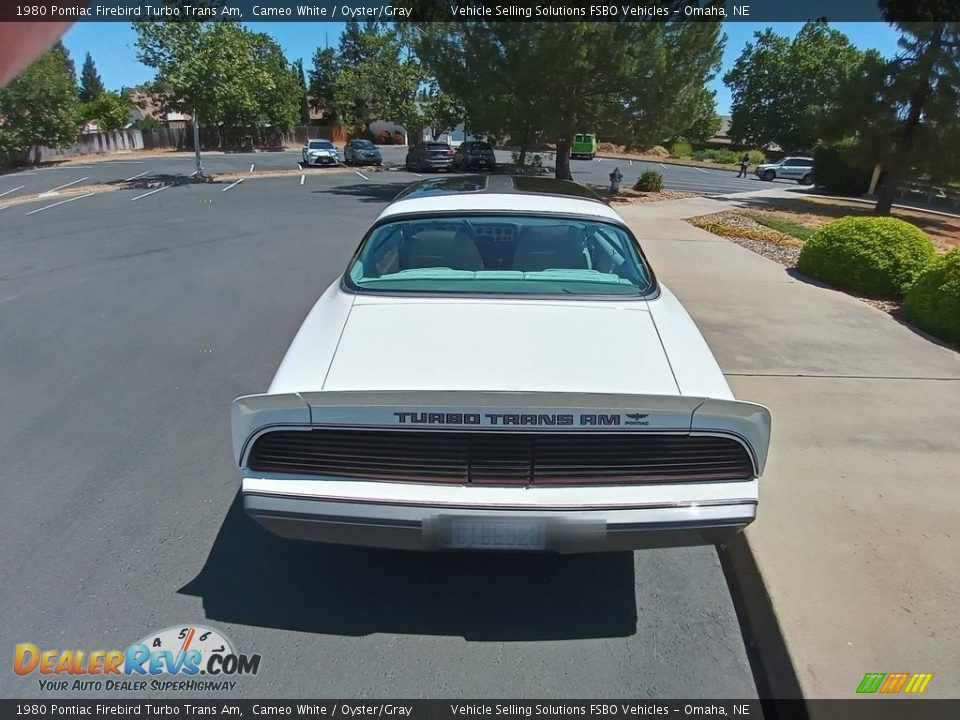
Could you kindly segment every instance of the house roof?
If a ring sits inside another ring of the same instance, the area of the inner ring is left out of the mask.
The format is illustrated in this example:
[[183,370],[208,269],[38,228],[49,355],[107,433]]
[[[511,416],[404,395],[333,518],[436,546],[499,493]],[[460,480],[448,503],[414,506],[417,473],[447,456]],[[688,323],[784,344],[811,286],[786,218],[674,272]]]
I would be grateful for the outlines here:
[[128,93],[128,97],[137,109],[142,117],[150,117],[160,122],[167,122],[190,121],[193,117],[188,113],[183,113],[166,108],[158,96],[139,91],[132,91]]

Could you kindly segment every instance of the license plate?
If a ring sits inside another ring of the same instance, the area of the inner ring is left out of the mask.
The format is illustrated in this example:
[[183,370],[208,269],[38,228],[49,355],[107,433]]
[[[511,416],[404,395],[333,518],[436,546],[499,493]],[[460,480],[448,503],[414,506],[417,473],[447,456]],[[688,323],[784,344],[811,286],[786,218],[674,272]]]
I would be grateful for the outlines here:
[[503,520],[451,520],[441,535],[441,545],[449,549],[504,550],[544,550],[546,545],[546,530],[545,523],[537,521]]

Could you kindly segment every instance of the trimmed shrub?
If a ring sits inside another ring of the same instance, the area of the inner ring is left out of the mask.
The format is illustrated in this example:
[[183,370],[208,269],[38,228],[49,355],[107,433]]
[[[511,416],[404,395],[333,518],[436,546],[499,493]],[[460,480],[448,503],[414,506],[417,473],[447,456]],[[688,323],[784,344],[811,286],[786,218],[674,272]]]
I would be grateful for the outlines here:
[[660,192],[663,187],[663,178],[661,173],[653,170],[647,170],[640,176],[634,186],[634,190],[648,192]]
[[851,196],[858,196],[868,191],[871,178],[871,172],[852,164],[847,158],[852,145],[848,140],[829,147],[819,146],[814,151],[814,184],[831,194]]
[[936,254],[932,241],[922,230],[904,221],[889,217],[844,217],[818,229],[806,242],[798,260],[797,267],[803,273],[839,287],[879,298],[900,299],[917,279],[934,261]]
[[766,158],[765,154],[761,151],[757,150],[748,150],[749,161],[751,165],[757,165],[766,163]]
[[693,149],[691,143],[684,141],[675,141],[670,148],[670,155],[675,157],[688,158],[693,154]]
[[727,149],[707,149],[705,150],[699,150],[693,153],[692,158],[701,161],[708,161],[726,164],[738,164],[741,155]]
[[667,149],[660,145],[656,145],[646,150],[647,154],[659,157],[667,157],[671,154]]
[[918,327],[941,339],[960,344],[960,248],[956,248],[937,261],[916,281],[907,293],[903,306],[904,315]]

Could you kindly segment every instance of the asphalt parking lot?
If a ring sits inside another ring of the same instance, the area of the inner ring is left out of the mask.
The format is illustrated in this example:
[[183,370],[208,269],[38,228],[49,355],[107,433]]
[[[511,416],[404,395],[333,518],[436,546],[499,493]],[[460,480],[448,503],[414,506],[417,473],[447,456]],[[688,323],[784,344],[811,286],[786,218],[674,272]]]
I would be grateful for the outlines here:
[[[275,539],[247,521],[237,502],[238,481],[231,455],[228,406],[234,397],[264,390],[305,314],[327,285],[339,275],[368,224],[411,177],[405,172],[316,172],[294,176],[120,191],[11,205],[0,214],[0,457],[4,457],[3,501],[0,505],[2,647],[25,641],[49,648],[122,648],[155,630],[183,623],[207,624],[224,631],[242,652],[262,654],[261,674],[241,680],[231,696],[422,697],[757,697],[757,686],[729,587],[714,547],[570,557],[429,555],[332,547]],[[38,697],[37,680],[0,672],[0,694],[5,697]],[[128,177],[142,171],[170,173],[142,164],[101,163],[80,170]],[[574,173],[608,173],[613,163],[580,162]],[[49,169],[25,177],[71,181],[69,171]],[[0,193],[14,176],[3,176]]]
[[[146,186],[182,181],[192,176],[196,170],[193,156],[183,153],[149,154],[129,153],[106,160],[75,161],[0,175],[0,212],[5,201],[34,194],[47,193],[52,197],[65,190],[77,191],[85,186],[131,184]],[[623,186],[631,186],[644,171],[652,169],[662,173],[666,188],[710,195],[721,195],[770,187],[752,175],[747,178],[737,178],[735,171],[605,158],[591,160],[571,160],[571,173],[577,182],[608,185],[610,173],[616,168],[623,174]],[[300,168],[300,151],[291,149],[286,151],[246,153],[203,153],[203,164],[206,172],[216,174],[253,174],[265,171],[295,171]],[[403,170],[406,148],[402,146],[381,146],[384,168],[400,173],[411,181],[423,176]],[[510,163],[510,152],[498,149],[497,158],[500,163]],[[330,168],[310,167],[301,170],[312,175],[329,172]],[[552,166],[554,156],[545,154],[544,163]],[[354,168],[361,177],[369,175],[368,169]],[[792,181],[775,181],[795,185]]]

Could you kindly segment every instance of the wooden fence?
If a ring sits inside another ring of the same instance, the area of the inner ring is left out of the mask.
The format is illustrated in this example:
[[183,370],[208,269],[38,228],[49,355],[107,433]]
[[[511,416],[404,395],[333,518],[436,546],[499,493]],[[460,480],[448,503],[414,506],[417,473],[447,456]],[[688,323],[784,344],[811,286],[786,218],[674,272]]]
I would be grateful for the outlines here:
[[144,138],[140,130],[124,130],[120,131],[81,134],[73,145],[62,148],[52,148],[45,146],[32,146],[25,151],[0,156],[0,165],[19,165],[38,164],[78,156],[134,151],[144,149]]

